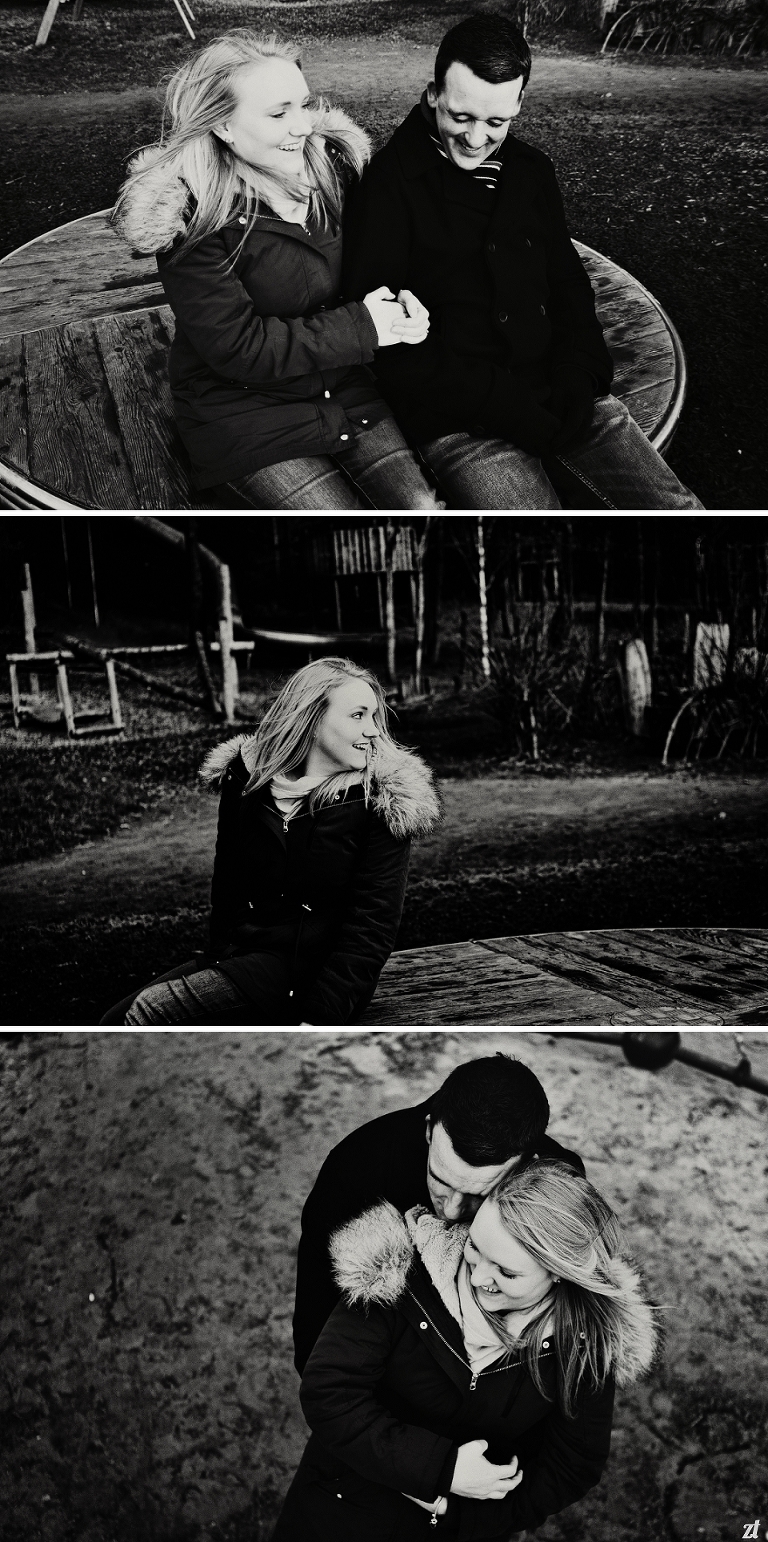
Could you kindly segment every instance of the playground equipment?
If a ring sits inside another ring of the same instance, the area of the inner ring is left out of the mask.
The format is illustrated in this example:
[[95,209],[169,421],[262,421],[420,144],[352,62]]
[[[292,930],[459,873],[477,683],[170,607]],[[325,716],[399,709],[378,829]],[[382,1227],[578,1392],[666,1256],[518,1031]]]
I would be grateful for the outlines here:
[[[740,1034],[733,1035],[739,1059],[736,1065],[731,1066],[682,1046],[680,1033],[670,1031],[652,1032],[598,1033],[570,1032],[555,1037],[573,1037],[621,1047],[629,1064],[642,1069],[657,1071],[677,1060],[705,1073],[713,1075],[739,1086],[768,1095],[768,1081],[753,1074],[749,1057]],[[765,934],[734,933],[734,937],[742,935],[747,940],[753,935],[757,938]]]
[[[60,5],[68,3],[68,0],[48,0],[38,33],[35,42],[35,46],[42,46],[47,42],[50,32],[59,9]],[[191,39],[195,41],[195,33],[191,25],[194,15],[187,0],[172,0]],[[72,19],[75,23],[81,19],[85,0],[74,0]]]

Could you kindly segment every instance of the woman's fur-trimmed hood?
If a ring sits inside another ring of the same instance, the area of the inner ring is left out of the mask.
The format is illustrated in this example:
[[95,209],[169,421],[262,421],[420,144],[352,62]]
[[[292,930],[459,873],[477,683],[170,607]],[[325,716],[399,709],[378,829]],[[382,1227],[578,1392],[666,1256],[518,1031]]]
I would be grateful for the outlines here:
[[[454,1278],[469,1227],[459,1225],[450,1227],[422,1207],[414,1207],[404,1218],[388,1201],[382,1201],[334,1232],[329,1244],[335,1280],[346,1304],[394,1306],[405,1291],[408,1276],[416,1253],[420,1256],[438,1293],[453,1317],[461,1321]],[[620,1387],[634,1381],[652,1364],[657,1346],[656,1310],[644,1299],[640,1277],[628,1260],[618,1257],[613,1260],[614,1283],[620,1289],[621,1327],[615,1341],[613,1372]]]
[[[119,235],[137,252],[149,253],[169,250],[185,230],[190,202],[190,189],[178,175],[173,162],[168,161],[161,145],[155,145],[140,152],[130,163],[128,180],[124,186],[116,213],[112,222]],[[312,137],[323,142],[326,149],[339,153],[346,162],[363,164],[370,155],[370,138],[344,111],[323,102],[313,109]]]
[[[392,835],[397,839],[425,836],[436,826],[441,813],[439,796],[430,771],[423,761],[411,751],[391,743],[384,743],[378,746],[372,773],[370,807],[383,819]],[[247,746],[253,739],[253,735],[238,735],[213,748],[201,766],[200,777],[205,786],[214,790],[219,789],[229,767],[242,751],[247,757]]]

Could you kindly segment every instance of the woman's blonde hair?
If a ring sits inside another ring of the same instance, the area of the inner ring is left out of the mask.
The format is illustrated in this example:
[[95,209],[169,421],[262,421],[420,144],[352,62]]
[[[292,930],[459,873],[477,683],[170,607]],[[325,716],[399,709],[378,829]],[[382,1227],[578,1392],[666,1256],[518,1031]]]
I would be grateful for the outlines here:
[[599,1389],[626,1359],[627,1308],[627,1265],[619,1257],[620,1235],[617,1218],[605,1200],[591,1184],[562,1161],[533,1159],[523,1170],[504,1175],[489,1193],[505,1229],[556,1281],[520,1340],[513,1338],[496,1313],[488,1313],[478,1299],[477,1304],[512,1356],[523,1350],[531,1377],[541,1395],[546,1395],[538,1360],[545,1337],[553,1338],[558,1362],[558,1394],[564,1413],[572,1418],[578,1393],[583,1383]]
[[[177,70],[167,85],[161,141],[154,147],[151,170],[163,165],[187,187],[190,195],[186,228],[171,261],[226,224],[235,205],[242,206],[246,222],[235,258],[263,206],[269,207],[269,193],[295,197],[296,186],[276,171],[252,166],[241,159],[214,130],[237,108],[235,84],[238,73],[253,63],[278,58],[300,65],[300,45],[240,27],[216,38]],[[343,203],[343,183],[333,159],[329,156],[326,141],[334,147],[333,131],[327,133],[311,132],[304,142],[304,165],[311,215],[324,227],[339,221]],[[359,174],[365,162],[365,136],[339,133],[337,148]],[[135,183],[151,169],[144,163],[131,168],[115,207],[114,218],[119,226],[123,205]],[[317,109],[321,116],[326,104],[316,98]]]
[[[247,760],[251,775],[244,794],[255,792],[270,782],[275,775],[298,770],[305,763],[334,689],[350,680],[360,680],[370,687],[376,698],[375,720],[382,742],[393,744],[387,725],[387,707],[384,690],[374,674],[345,658],[332,656],[312,662],[291,676],[265,714],[254,737],[247,746]],[[308,801],[311,811],[330,802],[349,784],[349,771],[332,775],[312,790]],[[370,794],[374,757],[370,755],[361,778],[366,802]]]

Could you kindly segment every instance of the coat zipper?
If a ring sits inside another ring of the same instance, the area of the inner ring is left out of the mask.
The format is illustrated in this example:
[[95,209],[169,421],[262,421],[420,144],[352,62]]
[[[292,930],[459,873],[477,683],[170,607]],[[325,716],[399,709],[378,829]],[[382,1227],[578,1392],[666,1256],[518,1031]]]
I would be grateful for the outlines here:
[[[513,1362],[507,1361],[502,1365],[477,1372],[473,1372],[470,1364],[453,1347],[440,1331],[414,1293],[409,1288],[408,1292],[441,1341],[470,1373],[471,1380],[468,1391],[472,1392],[476,1389],[479,1377],[500,1373],[523,1364],[523,1359]],[[540,1354],[538,1358],[547,1358],[554,1352],[549,1350],[547,1353]]]

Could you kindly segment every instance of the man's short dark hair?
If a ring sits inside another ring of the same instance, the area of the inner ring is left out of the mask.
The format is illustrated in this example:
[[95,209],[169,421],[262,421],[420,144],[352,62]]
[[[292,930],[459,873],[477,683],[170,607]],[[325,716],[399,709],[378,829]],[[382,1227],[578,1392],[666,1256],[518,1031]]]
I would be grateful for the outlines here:
[[483,80],[496,84],[523,77],[523,87],[527,86],[531,70],[531,56],[529,47],[522,31],[504,16],[496,13],[470,17],[459,23],[446,34],[439,47],[435,63],[435,83],[438,94],[442,91],[449,66],[455,62],[462,63]]
[[544,1090],[534,1073],[523,1063],[499,1052],[493,1056],[476,1059],[455,1068],[431,1100],[430,1115],[433,1125],[442,1124],[459,1159],[473,1166],[485,1166],[503,1163],[518,1155],[534,1150],[547,1128],[550,1110]]

